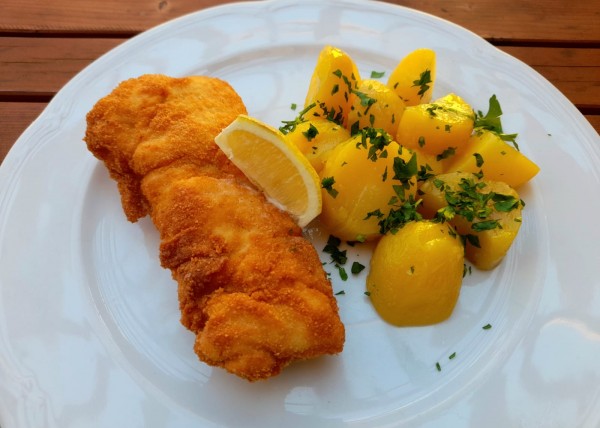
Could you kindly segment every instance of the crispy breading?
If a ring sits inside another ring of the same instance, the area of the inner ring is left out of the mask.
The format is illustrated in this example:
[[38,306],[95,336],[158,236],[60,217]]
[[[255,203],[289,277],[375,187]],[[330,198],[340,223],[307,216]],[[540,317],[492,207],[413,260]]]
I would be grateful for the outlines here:
[[149,213],[148,204],[140,189],[141,180],[143,176],[154,169],[178,161],[205,167],[204,175],[232,176],[245,181],[245,177],[227,158],[213,142],[214,136],[238,116],[246,111],[241,99],[230,86],[221,80],[200,76],[181,78],[172,78],[162,75],[144,75],[138,78],[124,81],[110,95],[100,99],[86,117],[88,125],[85,138],[88,148],[96,157],[104,162],[112,177],[118,184],[124,211],[129,221],[135,221]]
[[91,152],[102,161],[118,184],[126,217],[132,222],[149,213],[160,234],[160,260],[162,266],[169,269],[177,282],[182,324],[196,334],[195,351],[201,360],[252,381],[273,376],[292,361],[341,352],[344,341],[344,328],[339,317],[337,303],[316,251],[290,216],[272,205],[227,158],[214,143],[214,137],[238,115],[246,111],[241,99],[228,84],[218,79],[198,76],[178,79],[159,75],[147,75],[123,82],[109,95],[98,102],[88,115],[88,127],[85,139]]

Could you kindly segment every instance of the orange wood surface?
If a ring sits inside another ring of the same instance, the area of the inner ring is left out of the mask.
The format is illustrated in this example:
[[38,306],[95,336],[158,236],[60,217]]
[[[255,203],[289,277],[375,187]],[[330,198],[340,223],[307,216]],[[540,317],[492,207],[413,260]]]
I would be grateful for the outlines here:
[[[18,137],[39,114],[55,93],[82,69],[104,53],[136,34],[168,20],[194,11],[228,2],[213,0],[118,0],[54,0],[47,2],[35,0],[3,0],[0,9],[0,162]],[[410,7],[449,20],[478,34],[508,53],[531,66],[558,88],[579,108],[596,130],[600,130],[600,0],[567,1],[563,0],[465,0],[461,1],[417,0],[397,0],[388,2]]]

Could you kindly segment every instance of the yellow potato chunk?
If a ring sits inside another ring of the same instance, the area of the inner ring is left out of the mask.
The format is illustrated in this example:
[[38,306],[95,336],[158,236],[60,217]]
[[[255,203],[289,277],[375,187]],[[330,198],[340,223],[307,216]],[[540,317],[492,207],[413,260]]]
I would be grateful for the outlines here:
[[417,163],[419,171],[423,170],[425,173],[435,175],[441,174],[445,171],[445,167],[442,161],[438,160],[435,155],[431,155],[419,149],[406,149],[416,154],[417,158]]
[[[323,189],[323,206],[320,218],[324,226],[334,235],[344,240],[351,241],[373,240],[380,236],[378,223],[381,217],[369,214],[378,210],[384,215],[390,211],[389,202],[399,197],[393,186],[402,186],[401,181],[394,179],[394,162],[409,163],[413,155],[407,150],[402,150],[399,155],[400,147],[393,141],[386,145],[387,158],[379,155],[373,160],[369,158],[373,138],[368,138],[363,147],[362,135],[359,134],[346,142],[339,145],[332,151],[320,175],[323,183],[329,180],[332,185]],[[405,200],[416,194],[416,177],[405,181],[408,188],[403,189]],[[378,134],[378,138],[388,134]]]
[[409,222],[395,234],[385,235],[377,244],[370,263],[370,271],[367,278],[367,289],[374,308],[385,321],[397,326],[418,326],[438,323],[450,317],[458,299],[464,270],[464,248],[459,238],[449,225],[427,221]]
[[515,148],[501,139],[498,135],[487,130],[482,130],[474,133],[469,140],[463,153],[454,159],[448,170],[476,173],[482,172],[485,180],[501,181],[514,188],[518,188],[536,175],[540,169],[537,165]]
[[356,90],[352,93],[351,98],[350,110],[348,114],[348,127],[353,130],[359,130],[366,127],[371,127],[383,129],[393,137],[396,133],[401,118],[405,108],[404,102],[400,98],[394,91],[381,82],[374,80],[367,79],[360,82]]
[[341,143],[350,139],[351,135],[344,127],[334,122],[324,119],[312,119],[298,124],[292,131],[287,134],[287,138],[298,147],[318,173],[322,170],[331,150]]
[[424,152],[436,156],[447,168],[455,155],[463,151],[473,130],[474,120],[474,114],[472,109],[462,98],[454,94],[450,94],[429,104],[421,104],[406,108],[399,124],[396,136],[396,141],[403,146],[413,149],[420,149]]
[[424,103],[429,103],[431,99],[436,75],[436,59],[435,52],[430,49],[423,48],[414,50],[401,60],[388,79],[387,85],[397,93],[407,106],[412,106]]
[[318,57],[317,63],[312,75],[305,101],[305,108],[315,103],[311,113],[337,122],[346,125],[350,102],[351,91],[355,89],[360,78],[357,68],[351,57],[340,49],[330,46],[325,46]]
[[449,221],[460,235],[465,237],[466,258],[476,267],[483,270],[492,269],[502,261],[517,235],[521,224],[522,203],[517,192],[505,183],[478,179],[475,175],[469,173],[451,172],[428,179],[419,187],[422,200],[421,211],[425,218],[441,217]]

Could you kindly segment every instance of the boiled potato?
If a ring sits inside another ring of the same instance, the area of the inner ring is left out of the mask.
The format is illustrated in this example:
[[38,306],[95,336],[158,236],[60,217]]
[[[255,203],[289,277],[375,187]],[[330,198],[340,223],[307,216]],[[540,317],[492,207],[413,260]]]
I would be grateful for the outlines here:
[[312,119],[298,124],[295,129],[287,134],[287,138],[296,145],[309,161],[318,173],[322,170],[326,160],[332,149],[342,142],[347,141],[351,136],[348,130],[342,126],[334,122],[324,119]]
[[391,74],[388,80],[387,85],[395,91],[407,106],[413,106],[418,104],[429,103],[431,99],[436,75],[436,56],[434,51],[430,49],[422,48],[411,52],[401,60]]
[[427,174],[437,175],[445,172],[445,166],[442,161],[438,160],[435,155],[432,155],[423,151],[420,149],[407,149],[416,154],[417,158],[418,169],[420,170],[424,169]]
[[394,91],[381,82],[374,80],[367,79],[359,82],[357,89],[351,95],[350,110],[348,114],[348,125],[351,130],[359,130],[366,127],[371,127],[383,129],[392,136],[396,135],[397,128],[405,108],[404,102],[400,98]]
[[[384,215],[388,213],[390,208],[389,202],[398,196],[393,186],[400,185],[400,181],[392,179],[394,172],[394,157],[408,163],[413,155],[407,150],[402,150],[399,155],[400,147],[396,142],[390,142],[386,147],[387,157],[378,156],[375,161],[369,159],[370,140],[366,148],[361,145],[362,136],[358,135],[339,145],[331,153],[320,175],[323,180],[333,180],[333,185],[323,191],[323,206],[320,218],[322,223],[329,229],[331,234],[348,241],[361,240],[372,240],[379,237],[379,216],[369,214],[378,210]],[[407,187],[403,196],[407,199],[416,194],[416,178],[406,181]]]
[[367,279],[367,290],[374,307],[378,313],[385,321],[398,326],[413,326],[435,324],[447,319],[452,313],[458,298],[462,281],[464,266],[464,248],[459,238],[449,225],[427,221],[409,222],[395,234],[387,234],[378,242],[371,258],[370,269]]
[[419,189],[422,200],[421,208],[423,216],[427,218],[440,217],[447,219],[465,239],[466,258],[476,267],[483,270],[492,269],[502,261],[517,235],[521,224],[522,203],[517,192],[505,183],[478,179],[475,175],[468,173],[453,172],[436,176],[425,181]]
[[447,167],[452,161],[453,156],[457,155],[463,151],[473,130],[474,122],[474,114],[472,108],[460,97],[454,94],[450,94],[429,104],[421,104],[406,108],[399,124],[396,136],[396,141],[403,146],[414,149],[419,149],[429,154],[433,155]]
[[356,66],[351,57],[340,49],[330,46],[326,46],[322,50],[318,58],[316,66],[313,72],[305,101],[305,107],[315,104],[311,114],[316,114],[324,118],[328,118],[346,126],[350,103],[350,96],[360,80],[360,76]]
[[454,159],[448,170],[476,173],[482,172],[485,180],[499,181],[503,182],[514,188],[518,188],[536,175],[540,169],[536,164],[511,145],[501,139],[497,134],[487,130],[477,130],[470,138],[463,153]]

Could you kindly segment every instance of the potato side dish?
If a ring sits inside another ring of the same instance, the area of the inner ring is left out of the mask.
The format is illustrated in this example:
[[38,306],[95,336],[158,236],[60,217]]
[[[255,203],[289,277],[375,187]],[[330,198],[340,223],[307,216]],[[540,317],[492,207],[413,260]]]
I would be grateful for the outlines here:
[[322,179],[323,205],[320,221],[337,240],[377,242],[371,261],[366,287],[375,308],[385,321],[401,326],[434,324],[450,317],[456,303],[465,269],[465,258],[477,268],[487,270],[499,265],[519,231],[523,203],[515,189],[527,182],[537,174],[539,167],[520,152],[515,141],[516,135],[504,133],[500,119],[502,111],[495,94],[490,98],[488,113],[477,112],[459,95],[451,93],[431,102],[436,73],[435,53],[429,49],[418,49],[403,58],[385,83],[378,80],[384,73],[373,72],[369,79],[362,79],[354,62],[348,54],[337,48],[327,45],[320,53],[308,90],[304,108],[293,121],[285,121],[280,129],[305,154]]

